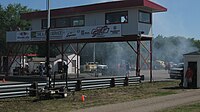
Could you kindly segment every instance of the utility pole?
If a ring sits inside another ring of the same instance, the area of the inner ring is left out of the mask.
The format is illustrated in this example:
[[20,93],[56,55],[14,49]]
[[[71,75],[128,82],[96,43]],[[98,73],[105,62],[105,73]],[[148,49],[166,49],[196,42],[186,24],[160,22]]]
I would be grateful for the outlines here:
[[93,61],[95,65],[96,59],[96,46],[94,42],[93,45]]
[[142,31],[140,31],[137,38],[137,54],[136,67],[136,76],[140,76],[140,68],[141,70],[140,65],[141,67],[140,60],[140,55],[141,57],[140,48],[142,47],[140,47],[142,35],[143,34],[145,33]]
[[50,37],[50,0],[47,1],[48,16],[48,21],[46,33],[46,65],[47,75],[49,82],[49,87],[51,87],[51,80],[50,65],[49,59],[50,57],[50,49],[49,51],[50,45],[49,39]]

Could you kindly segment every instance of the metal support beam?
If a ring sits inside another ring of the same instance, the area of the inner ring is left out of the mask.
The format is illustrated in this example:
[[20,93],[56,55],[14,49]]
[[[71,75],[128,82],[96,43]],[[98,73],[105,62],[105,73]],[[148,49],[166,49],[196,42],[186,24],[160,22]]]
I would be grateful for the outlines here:
[[150,41],[150,82],[152,82],[152,38]]
[[66,86],[67,92],[68,90],[68,65],[66,65],[64,66],[65,76]]
[[127,41],[128,44],[135,53],[137,54],[137,52],[131,44]]
[[68,45],[64,50],[65,53],[70,46],[70,44],[68,44]]
[[142,64],[141,67],[142,69],[144,65],[145,64],[146,64],[149,70],[150,68],[150,67],[147,61],[148,61],[149,57],[145,58],[142,54],[140,55],[144,62],[143,66]]
[[[16,49],[10,48],[13,49],[9,52],[16,51],[18,52],[16,52],[13,58],[10,62],[9,64],[9,58],[10,56],[8,52],[7,56],[8,59],[7,72],[6,74],[8,77],[9,71],[17,56],[19,52],[18,51],[20,51],[20,50],[22,46],[21,45],[17,45]],[[15,47],[14,46],[14,48],[15,48]]]
[[65,63],[64,65],[64,46],[62,42],[61,47],[61,54],[62,66],[62,70],[63,72],[65,68],[64,67]]
[[136,76],[140,76],[140,36],[137,41],[137,53],[136,66]]
[[6,70],[4,71],[6,71],[5,76],[8,76],[9,74],[9,69],[10,71],[9,66],[9,60],[10,54],[14,53],[12,52],[13,48],[17,48],[15,46],[19,45],[17,44],[7,44],[6,48],[7,46],[7,50],[6,57],[7,57],[6,61],[6,65],[4,66],[6,66]]
[[146,51],[150,52],[150,50],[148,50],[146,46],[141,42],[143,41],[140,42],[142,46]]
[[47,6],[48,10],[48,18],[47,16],[48,21],[46,33],[46,65],[47,75],[49,82],[49,89],[51,86],[51,80],[50,65],[50,38],[49,40],[50,36],[50,0],[48,0]]
[[[76,55],[78,52],[71,44],[70,44],[70,46]],[[77,42],[77,44],[78,44],[78,43]]]
[[[84,47],[85,47],[87,43],[85,43],[82,48],[81,48],[77,54],[79,55],[82,51]],[[74,55],[70,60],[69,58],[69,62],[67,64],[68,66],[70,62],[71,64],[71,62],[74,58],[76,55]]]
[[77,59],[75,69],[76,67],[77,78],[79,78],[79,62],[77,61],[79,61],[78,57],[79,47],[77,42],[77,46],[76,53]]
[[46,31],[47,36],[46,37],[46,64],[45,64],[47,72],[47,76],[49,81],[49,87],[51,87],[51,79],[50,66],[50,46],[49,37],[50,33],[49,35],[50,28],[49,27]]

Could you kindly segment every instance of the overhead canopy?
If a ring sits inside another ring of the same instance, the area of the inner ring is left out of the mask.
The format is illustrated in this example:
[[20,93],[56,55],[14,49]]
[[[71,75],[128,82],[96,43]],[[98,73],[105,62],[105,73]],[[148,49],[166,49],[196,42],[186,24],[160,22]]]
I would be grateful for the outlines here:
[[196,52],[191,52],[183,55],[200,55],[200,51],[194,51]]
[[[107,10],[123,8],[132,7],[143,7],[148,9],[152,11],[153,12],[163,12],[168,10],[164,7],[158,4],[148,0],[118,0],[120,1],[115,1],[109,2],[99,3],[87,5],[71,7],[62,8],[58,9],[55,9],[51,10],[51,16],[62,16],[63,14],[68,15],[78,14],[90,12]],[[35,12],[25,13],[21,14],[21,18],[24,19],[28,19],[26,20],[37,18],[45,18],[47,15],[47,11],[45,10],[43,11],[39,11]]]

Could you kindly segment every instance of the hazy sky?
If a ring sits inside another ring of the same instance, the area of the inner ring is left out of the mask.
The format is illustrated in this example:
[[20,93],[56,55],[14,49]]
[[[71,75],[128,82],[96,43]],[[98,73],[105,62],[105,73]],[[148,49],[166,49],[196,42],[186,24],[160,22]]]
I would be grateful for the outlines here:
[[[168,11],[163,13],[158,13],[154,14],[153,19],[153,30],[154,36],[158,36],[156,35],[161,34],[164,36],[184,36],[186,37],[200,39],[200,10],[199,3],[200,5],[200,0],[151,0],[162,5],[168,9]],[[76,6],[84,4],[88,4],[100,2],[110,1],[112,0],[50,0],[51,2],[51,8],[59,8],[72,6]],[[21,4],[33,9],[42,9],[40,10],[46,9],[46,0],[0,0],[0,4],[4,6],[7,6],[7,4],[12,3],[10,4],[17,3],[21,3]]]

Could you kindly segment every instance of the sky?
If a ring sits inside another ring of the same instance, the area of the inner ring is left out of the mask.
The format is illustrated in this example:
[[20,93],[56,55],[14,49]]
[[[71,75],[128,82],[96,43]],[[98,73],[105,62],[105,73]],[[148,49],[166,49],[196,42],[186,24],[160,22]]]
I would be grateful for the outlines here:
[[[153,32],[154,36],[156,36],[160,34],[167,37],[170,36],[183,36],[189,38],[191,38],[200,39],[200,10],[199,3],[200,5],[200,0],[151,0],[167,8],[169,10],[166,12],[157,13],[153,14]],[[108,1],[113,1],[111,0],[50,0],[51,2],[51,8],[53,9],[67,7],[83,5],[88,4],[103,2]],[[19,3],[25,6],[28,6],[28,8],[44,10],[46,9],[46,0],[0,0],[0,4],[6,7],[8,4]]]

